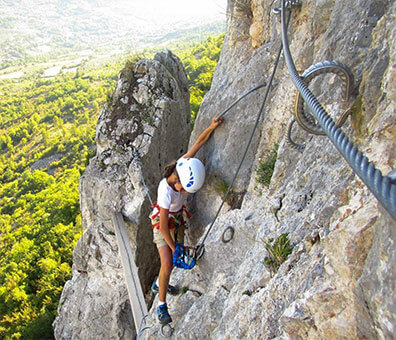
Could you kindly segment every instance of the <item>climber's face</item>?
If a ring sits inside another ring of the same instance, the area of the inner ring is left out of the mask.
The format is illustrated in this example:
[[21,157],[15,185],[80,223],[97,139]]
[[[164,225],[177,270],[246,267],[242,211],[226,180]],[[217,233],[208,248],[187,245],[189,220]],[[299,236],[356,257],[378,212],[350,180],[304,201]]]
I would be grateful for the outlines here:
[[189,193],[183,188],[183,187],[180,181],[179,177],[176,172],[175,175],[175,179],[173,183],[174,183],[174,186],[176,190],[177,191],[187,194]]
[[177,182],[175,185],[176,190],[183,193],[188,194],[188,193],[183,187],[180,182]]

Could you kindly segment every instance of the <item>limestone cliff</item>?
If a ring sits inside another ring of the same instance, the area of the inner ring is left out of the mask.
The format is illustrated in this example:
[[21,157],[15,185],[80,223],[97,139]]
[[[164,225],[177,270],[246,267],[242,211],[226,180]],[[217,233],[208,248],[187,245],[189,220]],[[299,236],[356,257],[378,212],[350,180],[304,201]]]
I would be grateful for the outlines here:
[[[179,59],[167,50],[156,55],[154,60],[143,59],[135,64],[128,63],[120,73],[115,92],[111,101],[102,111],[98,119],[96,139],[97,143],[97,155],[92,159],[80,181],[80,200],[84,232],[74,251],[73,274],[72,280],[67,282],[62,293],[59,309],[59,315],[55,321],[55,337],[59,339],[131,339],[135,334],[132,316],[111,215],[113,211],[121,211],[126,219],[129,235],[135,250],[135,260],[138,265],[142,285],[146,287],[151,283],[159,269],[159,260],[151,235],[151,225],[148,217],[150,206],[148,191],[153,195],[165,164],[185,152],[190,132],[190,120],[189,97],[186,74]],[[148,183],[146,189],[143,183]]]
[[[307,144],[301,152],[290,147],[285,134],[294,106],[296,92],[282,58],[262,119],[229,201],[222,211],[206,241],[205,254],[193,271],[175,270],[170,281],[184,288],[181,294],[168,300],[175,330],[173,339],[393,339],[396,332],[395,284],[396,280],[396,224],[351,169],[326,137],[308,135],[295,126],[295,137]],[[135,333],[109,214],[112,209],[122,210],[129,226],[130,240],[136,248],[136,260],[142,285],[146,289],[158,270],[157,253],[151,242],[148,201],[141,179],[142,175],[154,197],[161,170],[166,162],[180,155],[188,147],[182,143],[188,139],[188,97],[185,75],[174,56],[166,52],[152,61],[142,61],[126,72],[122,72],[112,104],[103,110],[98,122],[98,154],[91,162],[81,181],[81,204],[85,231],[75,250],[73,276],[64,289],[55,326],[57,339],[130,339]],[[345,2],[340,0],[311,0],[294,10],[289,29],[292,54],[301,73],[311,65],[324,60],[337,60],[350,67],[355,79],[354,108],[343,129],[384,175],[396,167],[396,100],[395,2],[383,0]],[[212,116],[222,111],[249,88],[268,80],[280,45],[280,18],[271,10],[279,4],[268,0],[229,0],[226,39],[210,92],[205,96],[190,139],[190,145],[208,124]],[[207,179],[203,189],[188,202],[193,215],[187,237],[191,244],[197,244],[217,211],[225,188],[236,170],[262,102],[265,89],[261,89],[243,100],[225,116],[225,120],[199,154],[207,169]],[[322,76],[309,86],[330,112],[340,110],[340,85],[334,76]],[[265,242],[287,232],[294,249],[277,271],[269,268]],[[278,150],[274,172],[268,188],[259,182],[256,170],[273,150]],[[156,339],[161,337],[153,308],[147,321],[150,328],[143,333],[143,338]],[[235,229],[234,238],[227,244],[221,243],[221,235],[228,225]],[[85,260],[88,264],[88,275],[77,272]],[[142,163],[137,162],[136,151],[140,156]]]

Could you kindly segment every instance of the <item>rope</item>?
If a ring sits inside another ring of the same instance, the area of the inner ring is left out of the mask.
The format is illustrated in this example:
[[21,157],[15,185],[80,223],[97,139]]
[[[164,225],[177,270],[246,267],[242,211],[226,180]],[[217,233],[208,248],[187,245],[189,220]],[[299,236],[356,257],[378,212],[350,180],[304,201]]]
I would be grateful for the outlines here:
[[[254,126],[248,142],[246,148],[236,172],[234,176],[231,184],[228,188],[220,206],[214,218],[203,239],[201,244],[197,247],[197,253],[199,253],[204,246],[205,241],[210,232],[213,227],[215,222],[218,217],[221,210],[233,186],[237,176],[247,155],[250,146],[254,135],[262,116],[263,112],[269,93],[274,77],[280,58],[282,51],[282,44],[279,49],[278,53],[271,76],[268,84],[266,90],[264,98],[261,106]],[[248,94],[254,91],[253,89],[244,94],[244,95],[231,105],[231,107]],[[226,113],[229,109],[228,107],[219,117],[219,118]],[[287,24],[289,23],[291,15],[291,10],[288,17]],[[261,87],[265,86],[262,83],[260,86]]]
[[391,178],[382,175],[380,170],[376,169],[373,163],[368,160],[348,138],[341,129],[337,127],[331,118],[308,88],[300,77],[296,69],[289,49],[287,33],[287,28],[290,17],[285,22],[285,0],[281,0],[282,41],[286,63],[294,84],[309,107],[318,122],[329,138],[351,167],[356,174],[357,174],[392,217],[396,221],[396,184],[392,183]]

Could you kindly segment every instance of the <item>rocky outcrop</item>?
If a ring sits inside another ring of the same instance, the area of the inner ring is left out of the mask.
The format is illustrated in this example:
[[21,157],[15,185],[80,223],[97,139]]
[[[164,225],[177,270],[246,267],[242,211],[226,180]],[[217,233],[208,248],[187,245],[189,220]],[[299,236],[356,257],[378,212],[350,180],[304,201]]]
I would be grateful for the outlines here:
[[75,249],[71,281],[66,282],[62,295],[59,308],[59,314],[54,324],[56,339],[130,339],[134,337],[135,332],[127,290],[111,217],[113,211],[122,211],[127,224],[130,240],[135,253],[135,261],[139,269],[139,275],[142,286],[147,288],[158,271],[159,263],[157,251],[152,241],[150,221],[148,217],[150,206],[147,189],[153,198],[156,193],[156,185],[159,181],[165,165],[185,152],[190,132],[190,114],[187,78],[180,60],[168,51],[156,55],[154,60],[143,59],[134,64],[128,63],[120,73],[116,88],[112,100],[102,111],[98,120],[96,140],[97,144],[97,155],[92,159],[80,181],[80,198],[84,232]]
[[[205,254],[192,271],[174,270],[171,281],[182,288],[180,295],[167,299],[175,328],[172,339],[393,339],[396,325],[395,278],[396,274],[395,255],[396,225],[326,137],[308,135],[296,126],[293,132],[295,139],[307,144],[303,150],[291,149],[285,134],[294,106],[296,92],[282,59],[269,95],[262,119],[232,192],[205,243]],[[151,242],[147,200],[140,179],[142,173],[151,193],[155,192],[164,158],[156,161],[159,155],[171,160],[187,149],[182,140],[188,135],[188,118],[179,114],[180,136],[172,140],[171,132],[178,131],[170,122],[175,112],[188,111],[183,82],[164,77],[152,83],[144,66],[157,74],[167,74],[184,79],[180,64],[166,61],[175,59],[169,55],[136,64],[132,73],[122,73],[111,109],[105,109],[98,122],[98,155],[92,162],[81,180],[82,212],[85,231],[75,250],[73,279],[65,286],[55,327],[56,338],[98,339],[103,338],[128,339],[134,334],[128,301],[109,216],[112,209],[121,209],[129,225],[131,243],[137,248],[136,259],[142,284],[146,288],[159,267],[148,268],[157,258]],[[343,129],[384,175],[396,166],[395,69],[396,65],[394,16],[396,4],[392,1],[379,0],[371,1],[358,0],[347,6],[340,0],[309,1],[294,10],[289,30],[291,49],[298,69],[302,71],[311,65],[324,60],[338,60],[350,68],[356,78],[352,112]],[[266,0],[229,0],[226,39],[210,90],[203,101],[190,140],[191,145],[213,116],[223,110],[248,89],[268,81],[280,44],[280,20],[272,11],[274,3]],[[214,217],[239,163],[263,100],[265,88],[250,95],[225,115],[225,122],[218,128],[197,156],[205,162],[207,173],[206,185],[188,202],[193,215],[187,237],[191,244],[196,245]],[[329,112],[339,112],[341,97],[339,80],[333,76],[320,76],[309,85]],[[289,257],[276,269],[269,260],[268,242],[286,233],[293,249]],[[271,182],[267,187],[260,180],[257,171],[274,152],[277,156]],[[160,330],[152,307],[142,339],[160,338]],[[123,84],[134,91],[136,102],[144,106],[138,119],[129,114],[133,95],[125,95]],[[158,86],[161,90],[159,96],[166,99],[168,110],[161,106],[163,102],[145,95],[143,84],[154,94]],[[221,243],[222,233],[229,225],[236,230],[230,243]],[[80,256],[88,259],[88,276],[75,272],[81,264]],[[151,115],[145,112],[158,112],[160,119],[149,125]],[[143,165],[136,164],[134,150],[139,150]],[[138,247],[149,249],[144,261]],[[139,101],[152,104],[153,111]],[[175,97],[184,99],[175,103]]]

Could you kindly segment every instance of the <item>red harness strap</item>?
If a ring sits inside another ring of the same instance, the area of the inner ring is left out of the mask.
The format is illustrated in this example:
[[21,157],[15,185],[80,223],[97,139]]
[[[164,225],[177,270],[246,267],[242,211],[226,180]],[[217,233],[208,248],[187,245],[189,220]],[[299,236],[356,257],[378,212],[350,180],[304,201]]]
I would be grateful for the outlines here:
[[[185,225],[186,221],[184,220],[183,216],[177,216],[184,213],[185,215],[188,219],[191,217],[185,206],[186,205],[183,205],[181,210],[180,210],[176,212],[169,212],[168,224],[169,228],[169,229],[173,229],[179,226]],[[156,200],[151,206],[152,209],[156,208],[157,212],[151,216],[152,221],[153,220],[160,215],[160,208]],[[156,228],[159,229],[160,227],[160,222],[159,222],[152,224],[152,229]]]

